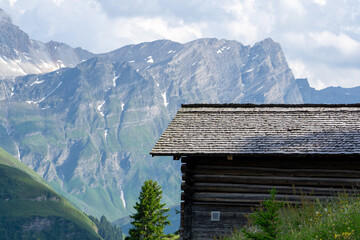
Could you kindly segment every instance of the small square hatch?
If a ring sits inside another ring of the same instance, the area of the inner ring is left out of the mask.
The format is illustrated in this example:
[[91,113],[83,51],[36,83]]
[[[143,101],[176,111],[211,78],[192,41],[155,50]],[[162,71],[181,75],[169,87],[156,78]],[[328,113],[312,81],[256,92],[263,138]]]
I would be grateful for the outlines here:
[[220,221],[220,211],[211,211],[211,221]]

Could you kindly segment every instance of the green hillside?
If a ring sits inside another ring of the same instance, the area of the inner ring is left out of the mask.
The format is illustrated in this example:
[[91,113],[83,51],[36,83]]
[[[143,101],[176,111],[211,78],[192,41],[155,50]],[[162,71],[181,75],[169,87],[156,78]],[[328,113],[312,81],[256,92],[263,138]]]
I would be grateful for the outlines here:
[[82,213],[70,205],[68,201],[59,195],[47,185],[45,181],[41,178],[32,170],[22,163],[0,148],[0,239],[101,239],[97,233],[95,224],[87,217]]

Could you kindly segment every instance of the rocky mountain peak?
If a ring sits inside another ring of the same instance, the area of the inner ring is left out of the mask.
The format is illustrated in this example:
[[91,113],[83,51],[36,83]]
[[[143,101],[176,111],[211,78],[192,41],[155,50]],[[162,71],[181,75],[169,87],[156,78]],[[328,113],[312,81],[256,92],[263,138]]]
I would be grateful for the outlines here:
[[11,18],[4,10],[0,8],[0,22],[11,23],[12,25],[12,21]]
[[8,77],[19,76],[29,74],[36,74],[50,72],[65,67],[75,67],[80,62],[94,56],[95,55],[83,49],[74,49],[63,43],[52,41],[46,44],[29,38],[28,34],[24,32],[17,26],[13,24],[11,18],[0,8],[0,77]]
[[10,17],[2,10],[0,10],[0,57],[4,58],[3,57],[12,59],[16,58],[17,52],[28,52],[30,43],[29,37],[26,33],[19,29],[19,27],[13,24]]

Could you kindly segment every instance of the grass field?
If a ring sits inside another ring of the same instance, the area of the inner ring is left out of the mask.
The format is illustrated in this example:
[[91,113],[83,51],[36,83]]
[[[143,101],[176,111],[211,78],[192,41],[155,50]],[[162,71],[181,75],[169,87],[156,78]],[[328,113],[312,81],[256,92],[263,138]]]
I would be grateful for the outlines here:
[[[305,240],[314,239],[331,240],[360,239],[360,198],[358,194],[348,195],[344,194],[338,197],[334,197],[332,201],[324,202],[319,201],[311,202],[305,202],[301,205],[296,207],[292,206],[284,206],[279,212],[280,222],[279,229],[279,233],[276,239],[283,240]],[[233,236],[224,238],[224,240],[247,239],[240,229]],[[253,231],[258,231],[257,226],[251,226],[247,228]]]
[[26,236],[26,239],[48,239],[56,237],[58,239],[64,238],[75,239],[100,239],[97,233],[95,224],[86,216],[81,212],[74,208],[68,201],[51,189],[45,181],[32,170],[13,157],[0,148],[0,239],[16,239],[20,237]]

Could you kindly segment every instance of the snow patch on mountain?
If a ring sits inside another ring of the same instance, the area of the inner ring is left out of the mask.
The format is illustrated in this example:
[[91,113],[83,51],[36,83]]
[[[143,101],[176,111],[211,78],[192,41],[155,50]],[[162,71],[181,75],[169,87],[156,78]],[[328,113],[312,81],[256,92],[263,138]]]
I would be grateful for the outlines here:
[[160,94],[162,95],[164,101],[164,105],[166,108],[168,104],[166,96],[166,92]]
[[126,204],[124,196],[124,194],[123,190],[121,190],[120,197],[122,201],[124,207],[126,210]]
[[[53,93],[61,86],[62,82],[59,82],[57,86],[44,97],[37,101],[29,100],[25,101],[26,103],[31,104],[35,104],[37,105],[42,102],[47,98]],[[26,84],[25,86],[27,86]]]
[[60,82],[46,97],[44,97],[44,99],[39,102],[41,102],[46,98],[48,97],[53,93],[61,86],[62,82]]
[[104,136],[106,140],[108,133],[108,129],[105,129],[104,132]]
[[99,105],[97,106],[97,110],[98,110],[101,116],[105,116],[105,115],[101,110],[101,109],[105,103],[105,101],[104,101]]
[[27,100],[26,103],[29,104],[38,104],[38,102],[36,101]]
[[66,67],[61,60],[57,60],[57,66],[59,69],[62,68]]
[[232,47],[225,46],[221,48],[222,49],[217,50],[217,54],[221,54],[222,53],[226,50],[230,50],[231,48]]
[[115,71],[113,74],[112,84],[113,82],[113,87],[116,87],[117,83],[116,85],[116,81],[120,76],[121,75],[117,76],[115,75]]
[[149,56],[145,59],[147,63],[154,63],[154,61],[152,57],[153,56]]
[[39,78],[37,78],[35,82],[31,83],[30,86],[37,85],[35,84],[40,84],[44,82],[44,80],[39,80]]

